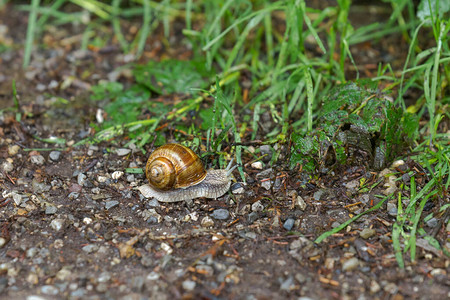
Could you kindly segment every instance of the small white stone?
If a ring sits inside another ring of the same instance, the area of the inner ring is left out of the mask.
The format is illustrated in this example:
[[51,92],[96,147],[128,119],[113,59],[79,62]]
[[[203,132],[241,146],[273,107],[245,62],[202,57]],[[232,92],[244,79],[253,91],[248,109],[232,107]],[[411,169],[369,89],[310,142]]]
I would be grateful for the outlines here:
[[122,175],[123,177],[124,172],[120,171],[116,171],[114,172],[113,172],[111,176],[114,180],[118,180]]
[[373,294],[379,292],[381,289],[380,285],[375,281],[373,279],[370,284],[370,292]]
[[53,220],[52,220],[51,224],[50,224],[52,228],[56,231],[62,230],[60,229],[62,228],[64,224],[64,220],[62,219],[55,219]]
[[400,166],[405,164],[404,160],[397,160],[393,162],[391,166],[391,168],[396,168]]
[[131,149],[121,148],[120,148],[116,150],[116,154],[119,156],[124,156],[130,153],[131,151]]
[[11,172],[14,168],[13,163],[12,165],[11,159],[10,159],[5,160],[2,164],[2,169],[7,173]]
[[354,257],[349,259],[342,264],[342,270],[345,271],[351,271],[356,269],[359,265],[359,260],[356,258]]
[[214,222],[211,217],[207,216],[205,216],[201,221],[201,226],[204,227],[210,227],[214,226]]
[[154,281],[159,279],[160,275],[157,273],[153,271],[154,272],[149,273],[146,278],[147,280]]
[[260,201],[257,201],[253,203],[251,207],[252,211],[256,212],[260,212],[264,210],[264,207]]
[[255,161],[257,162],[253,162],[251,165],[252,168],[260,170],[263,168],[263,163],[260,161]]
[[17,154],[20,149],[21,148],[17,145],[12,145],[8,147],[8,154],[11,156],[13,156]]
[[91,224],[93,220],[91,218],[87,217],[83,218],[83,223],[87,225]]
[[171,254],[173,251],[173,249],[168,244],[163,242],[162,244],[161,242],[161,249],[167,253],[167,254]]
[[100,183],[103,183],[107,181],[105,180],[109,179],[105,176],[98,175],[100,176],[97,177],[97,181]]
[[182,282],[182,287],[187,291],[191,291],[195,289],[196,283],[195,281],[190,280],[186,280]]
[[41,155],[34,155],[30,157],[31,162],[34,164],[39,165],[43,165],[45,162],[45,158]]
[[297,206],[303,211],[305,210],[307,205],[303,198],[301,196],[297,196],[296,201],[296,206]]

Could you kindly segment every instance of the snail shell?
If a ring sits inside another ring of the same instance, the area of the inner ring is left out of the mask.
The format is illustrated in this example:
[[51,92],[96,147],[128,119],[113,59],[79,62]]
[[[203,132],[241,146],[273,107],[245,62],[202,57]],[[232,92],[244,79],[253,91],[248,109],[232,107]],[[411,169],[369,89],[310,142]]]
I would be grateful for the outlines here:
[[146,166],[146,176],[149,181],[151,186],[160,190],[167,190],[179,188],[185,188],[199,183],[205,178],[207,173],[199,157],[190,149],[179,144],[167,144],[156,149],[149,157]]
[[141,186],[137,189],[147,198],[153,197],[162,202],[175,202],[193,199],[201,197],[212,198],[216,198],[221,196],[226,193],[231,184],[231,173],[235,167],[230,168],[232,162],[228,165],[227,169],[209,170],[206,172],[199,157],[193,151],[186,147],[178,144],[167,144],[155,150],[150,156],[146,165],[146,174],[149,184]]

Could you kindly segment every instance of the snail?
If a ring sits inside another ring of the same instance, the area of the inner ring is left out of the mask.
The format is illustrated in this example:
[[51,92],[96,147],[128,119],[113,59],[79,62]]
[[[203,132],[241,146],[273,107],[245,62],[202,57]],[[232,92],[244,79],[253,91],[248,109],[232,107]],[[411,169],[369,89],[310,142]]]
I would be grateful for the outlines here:
[[233,161],[232,159],[226,169],[216,169],[206,171],[199,157],[190,149],[182,145],[173,143],[164,145],[156,149],[149,157],[146,166],[145,171],[149,184],[142,185],[137,189],[147,198],[153,197],[162,202],[174,202],[193,199],[201,197],[210,198],[216,198],[221,196],[226,193],[231,184],[232,172],[236,166],[231,167]]

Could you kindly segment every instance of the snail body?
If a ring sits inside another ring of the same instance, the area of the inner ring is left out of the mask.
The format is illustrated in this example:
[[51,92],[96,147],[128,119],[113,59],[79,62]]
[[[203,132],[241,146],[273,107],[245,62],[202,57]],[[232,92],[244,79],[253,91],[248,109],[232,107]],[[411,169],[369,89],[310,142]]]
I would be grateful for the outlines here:
[[146,166],[145,173],[149,183],[138,188],[143,195],[147,198],[153,197],[162,202],[175,202],[193,199],[201,197],[210,198],[216,198],[221,196],[226,193],[231,184],[231,173],[234,169],[230,163],[226,169],[219,169],[206,171],[199,157],[190,149],[179,144],[167,144],[156,149],[149,157]]

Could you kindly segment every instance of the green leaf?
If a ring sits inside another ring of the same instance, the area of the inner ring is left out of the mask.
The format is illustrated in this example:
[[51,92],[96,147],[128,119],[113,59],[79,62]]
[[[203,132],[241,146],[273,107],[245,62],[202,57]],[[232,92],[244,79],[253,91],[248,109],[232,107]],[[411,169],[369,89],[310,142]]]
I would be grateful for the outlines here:
[[208,86],[208,82],[207,78],[211,76],[211,72],[207,71],[206,66],[204,61],[195,60],[189,61],[183,61],[170,59],[159,62],[151,61],[145,66],[138,65],[133,71],[136,81],[144,85],[156,93],[166,95],[174,93],[189,93],[192,88],[204,89]]

